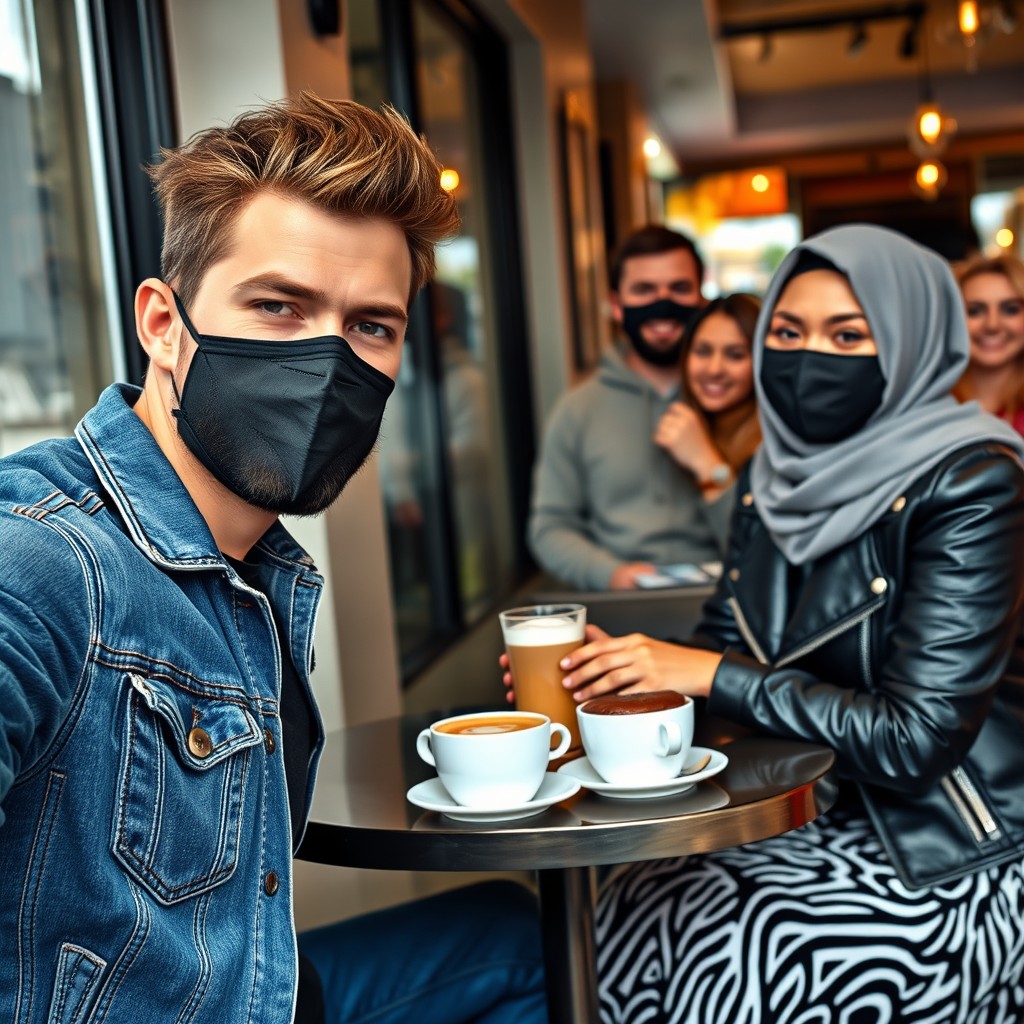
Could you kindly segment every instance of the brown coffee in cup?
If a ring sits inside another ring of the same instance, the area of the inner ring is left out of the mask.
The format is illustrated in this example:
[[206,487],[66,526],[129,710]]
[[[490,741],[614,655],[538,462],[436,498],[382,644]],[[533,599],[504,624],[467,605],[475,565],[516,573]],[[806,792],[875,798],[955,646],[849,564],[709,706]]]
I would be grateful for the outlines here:
[[581,706],[581,711],[588,714],[603,715],[621,715],[654,712],[683,706],[688,702],[689,698],[672,690],[661,690],[623,694],[609,694],[591,699]]
[[544,718],[495,714],[487,717],[479,716],[472,719],[458,719],[448,722],[444,722],[435,726],[438,732],[456,735],[483,735],[510,732],[533,728],[543,723]]

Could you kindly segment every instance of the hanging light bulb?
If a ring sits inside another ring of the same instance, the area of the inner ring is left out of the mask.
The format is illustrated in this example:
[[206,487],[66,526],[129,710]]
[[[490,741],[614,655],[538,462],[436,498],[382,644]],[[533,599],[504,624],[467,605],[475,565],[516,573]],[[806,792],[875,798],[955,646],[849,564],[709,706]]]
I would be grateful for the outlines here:
[[654,159],[660,155],[662,148],[660,141],[653,135],[646,138],[643,143],[643,151],[645,156],[650,159]]
[[915,174],[914,183],[920,194],[925,198],[931,200],[935,199],[947,180],[947,173],[945,167],[936,160],[926,160],[919,165]]
[[924,104],[917,110],[917,131],[920,137],[929,145],[933,146],[941,137],[943,129],[943,116],[936,104]]
[[961,34],[965,37],[973,37],[977,32],[980,26],[980,21],[977,0],[959,0],[957,16],[958,27]]
[[460,176],[456,170],[452,168],[443,168],[440,174],[440,185],[442,189],[448,192],[453,192],[457,189],[460,182]]

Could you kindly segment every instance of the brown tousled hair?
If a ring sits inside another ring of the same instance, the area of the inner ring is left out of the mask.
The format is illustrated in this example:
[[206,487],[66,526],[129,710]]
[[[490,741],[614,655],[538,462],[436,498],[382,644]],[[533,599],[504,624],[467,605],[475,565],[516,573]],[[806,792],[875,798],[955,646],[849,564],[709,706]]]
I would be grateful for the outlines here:
[[755,331],[761,307],[761,300],[753,294],[737,292],[713,300],[703,307],[687,329],[683,342],[681,397],[699,416],[716,446],[734,471],[738,472],[754,453],[761,441],[761,431],[753,385],[749,397],[737,407],[713,416],[708,414],[692,395],[687,379],[687,371],[689,354],[701,325],[711,316],[718,313],[728,316],[738,327],[752,350]]
[[704,279],[704,263],[693,241],[685,235],[659,224],[648,224],[633,231],[612,254],[609,265],[609,280],[612,291],[618,291],[624,265],[627,260],[634,257],[656,255],[680,249],[687,251],[692,255],[697,268],[698,290]]
[[456,232],[460,220],[453,197],[440,187],[441,165],[422,137],[418,137],[404,118],[389,105],[376,112],[351,100],[328,100],[306,90],[297,96],[240,115],[226,127],[214,127],[196,133],[182,146],[161,151],[162,160],[148,169],[165,219],[160,269],[164,280],[173,284],[187,307],[209,267],[226,254],[235,218],[250,200],[264,191],[299,200],[326,211],[358,218],[379,218],[396,224],[406,235],[412,263],[411,297],[434,275],[436,243]]
[[[965,283],[978,276],[989,274],[1001,275],[1008,280],[1012,288],[1020,299],[1024,301],[1024,262],[1008,252],[994,257],[977,256],[956,265],[954,273],[962,292]],[[1003,417],[1011,421],[1018,411],[1024,408],[1024,358],[1017,361],[1014,383],[1009,394],[1004,397]],[[970,379],[971,370],[970,365],[964,375],[953,390],[954,396],[961,402],[972,399],[974,394]]]

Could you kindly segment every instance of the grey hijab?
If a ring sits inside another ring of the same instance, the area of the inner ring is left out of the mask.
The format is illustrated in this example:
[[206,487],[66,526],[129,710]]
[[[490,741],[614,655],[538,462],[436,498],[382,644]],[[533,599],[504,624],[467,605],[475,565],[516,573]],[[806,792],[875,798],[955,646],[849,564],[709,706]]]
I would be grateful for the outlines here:
[[[793,565],[811,562],[850,541],[869,528],[912,483],[954,450],[975,442],[998,441],[1024,457],[1024,441],[1006,422],[984,412],[976,401],[960,404],[949,394],[968,364],[969,342],[961,293],[944,259],[891,230],[868,225],[848,225],[828,230],[801,243],[783,260],[766,294],[754,341],[754,378],[764,439],[752,462],[752,489],[756,507],[776,545]],[[846,276],[865,313],[877,345],[880,368],[886,382],[880,406],[857,434],[832,444],[811,444],[792,432],[769,405],[760,383],[764,343],[776,303],[803,249],[829,259]]]

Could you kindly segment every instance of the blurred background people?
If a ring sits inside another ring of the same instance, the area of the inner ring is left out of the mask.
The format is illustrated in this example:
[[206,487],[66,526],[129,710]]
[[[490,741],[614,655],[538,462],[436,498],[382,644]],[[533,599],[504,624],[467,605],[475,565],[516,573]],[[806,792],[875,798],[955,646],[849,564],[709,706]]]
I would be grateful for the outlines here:
[[970,363],[954,393],[962,401],[977,399],[984,409],[1009,421],[1019,433],[1024,433],[1024,262],[1008,253],[991,258],[978,257],[960,265],[956,274],[963,295],[970,338]]
[[761,435],[753,384],[752,344],[761,300],[744,292],[712,300],[691,324],[684,341],[681,397],[662,417],[653,439],[698,481],[706,481],[702,488],[705,498],[713,500],[729,489],[736,475],[758,447]]
[[631,234],[613,257],[610,274],[612,314],[624,337],[604,355],[596,374],[561,397],[548,420],[535,472],[528,542],[539,564],[552,575],[577,589],[634,589],[637,576],[654,573],[656,564],[718,560],[729,520],[704,500],[700,482],[652,439],[662,418],[680,394],[680,370],[686,329],[702,309],[703,264],[690,238],[661,226],[648,225]]

